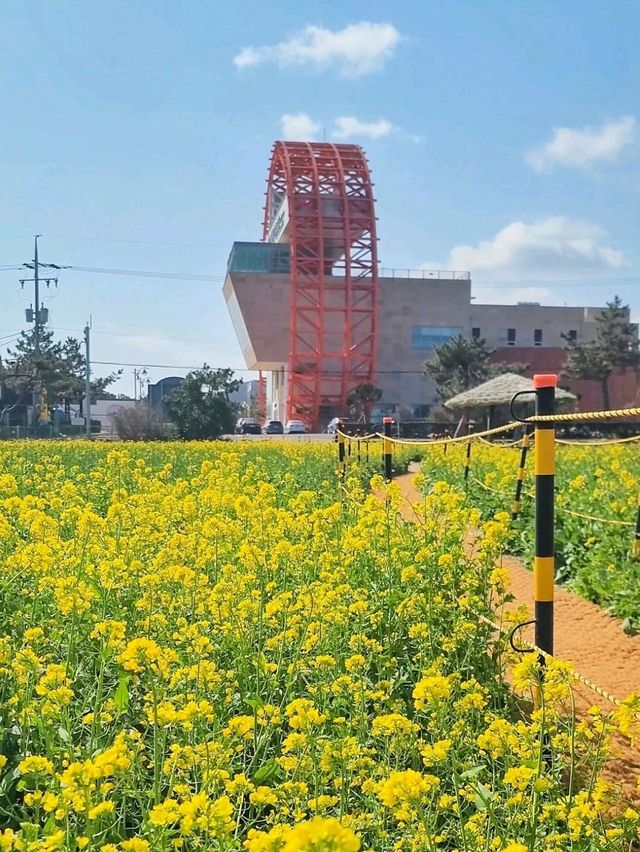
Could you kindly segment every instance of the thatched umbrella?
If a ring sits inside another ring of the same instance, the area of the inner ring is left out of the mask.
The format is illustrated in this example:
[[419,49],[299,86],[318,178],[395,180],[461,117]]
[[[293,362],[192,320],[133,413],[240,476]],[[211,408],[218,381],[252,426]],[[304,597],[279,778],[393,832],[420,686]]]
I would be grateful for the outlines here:
[[[534,401],[534,385],[532,380],[523,376],[513,373],[505,373],[487,381],[476,387],[456,395],[444,403],[445,407],[453,411],[460,411],[464,413],[470,409],[479,408],[487,408],[487,426],[491,429],[491,421],[496,406],[508,405],[516,393],[530,392],[532,397],[524,396],[520,398],[525,401]],[[556,399],[564,401],[575,400],[576,398],[573,394],[560,388],[556,388]]]

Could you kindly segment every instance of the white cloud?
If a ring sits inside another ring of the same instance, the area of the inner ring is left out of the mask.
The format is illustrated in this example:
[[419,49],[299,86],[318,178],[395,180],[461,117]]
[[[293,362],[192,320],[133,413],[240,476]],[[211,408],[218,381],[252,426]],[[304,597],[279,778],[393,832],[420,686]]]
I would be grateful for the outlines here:
[[339,140],[345,140],[354,137],[367,137],[372,139],[376,139],[390,134],[395,128],[390,122],[385,119],[380,119],[374,122],[368,122],[362,121],[353,116],[341,116],[335,119],[335,128],[332,132],[332,137]]
[[554,129],[553,138],[547,144],[528,153],[526,158],[530,165],[539,172],[557,165],[585,167],[599,161],[613,161],[625,147],[632,143],[636,134],[636,119],[630,115],[615,121],[606,123],[599,127],[586,127],[580,130],[563,127]]
[[283,137],[287,140],[296,141],[308,141],[316,139],[321,130],[321,124],[313,120],[307,113],[302,112],[295,114],[286,114],[281,117],[281,121]]
[[294,65],[308,65],[320,71],[335,66],[342,75],[355,77],[378,70],[393,53],[401,38],[396,28],[390,24],[363,21],[335,31],[318,26],[309,25],[288,40],[269,46],[243,48],[232,61],[240,69],[271,61],[282,67]]
[[452,249],[449,260],[450,268],[458,270],[489,271],[493,273],[533,272],[554,275],[561,271],[580,272],[592,269],[614,269],[627,265],[622,253],[604,243],[605,232],[598,226],[561,217],[549,217],[529,224],[513,222],[498,232],[492,239],[479,242],[477,246],[458,245]]

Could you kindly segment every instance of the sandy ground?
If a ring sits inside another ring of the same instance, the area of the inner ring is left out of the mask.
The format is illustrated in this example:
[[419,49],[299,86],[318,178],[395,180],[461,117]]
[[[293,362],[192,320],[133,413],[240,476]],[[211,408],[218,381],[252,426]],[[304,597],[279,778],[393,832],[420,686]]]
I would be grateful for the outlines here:
[[[573,662],[575,671],[620,701],[633,692],[640,692],[640,635],[628,636],[623,633],[621,621],[609,615],[599,607],[573,594],[562,587],[555,586],[555,655]],[[640,750],[633,747],[621,736],[613,744],[613,755],[606,768],[606,775],[616,784],[623,788],[628,797],[638,801],[640,796],[634,780],[640,773]],[[533,609],[533,575],[518,558],[506,556],[501,560],[510,577],[510,590],[516,600],[509,606],[524,604]],[[411,507],[413,502],[421,502],[421,496],[413,484],[413,473],[394,479],[404,497],[401,514],[409,520],[416,519]],[[611,704],[591,690],[581,685],[576,691],[576,701],[580,712],[595,704],[607,710],[611,710]],[[530,629],[520,632],[518,642],[524,646],[533,639]]]

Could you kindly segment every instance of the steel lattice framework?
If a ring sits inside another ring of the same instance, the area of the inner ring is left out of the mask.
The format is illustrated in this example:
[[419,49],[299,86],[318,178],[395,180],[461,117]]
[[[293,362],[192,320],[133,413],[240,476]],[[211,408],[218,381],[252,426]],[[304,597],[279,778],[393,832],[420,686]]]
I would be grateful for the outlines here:
[[289,242],[291,289],[288,364],[287,418],[301,418],[311,429],[316,429],[320,418],[346,414],[347,395],[358,384],[372,382],[375,372],[378,281],[377,243],[373,193],[367,160],[360,146],[279,141],[273,146],[265,207],[263,241]]

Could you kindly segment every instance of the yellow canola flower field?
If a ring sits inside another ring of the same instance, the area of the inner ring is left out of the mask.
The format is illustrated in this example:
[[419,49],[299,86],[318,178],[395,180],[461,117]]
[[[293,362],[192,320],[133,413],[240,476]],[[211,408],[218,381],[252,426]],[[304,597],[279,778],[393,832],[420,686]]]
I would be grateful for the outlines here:
[[[398,491],[375,476],[371,486],[387,491],[379,500],[368,489],[372,470],[352,464],[343,484],[337,476],[335,446],[215,443],[103,445],[37,443],[0,445],[0,827],[0,850],[103,850],[107,852],[158,850],[247,850],[251,852],[357,852],[361,850],[629,850],[639,824],[636,810],[623,807],[598,774],[614,727],[636,736],[639,704],[632,697],[615,718],[596,710],[580,722],[570,715],[571,670],[552,663],[542,688],[535,659],[521,660],[514,674],[523,693],[543,695],[538,710],[512,696],[503,676],[508,659],[504,640],[486,623],[505,595],[503,572],[494,567],[509,532],[506,514],[481,522],[478,510],[466,508],[464,494],[442,481],[432,486],[414,524],[398,522]],[[478,548],[465,554],[463,536],[470,526],[481,528]]]
[[[604,607],[623,621],[626,632],[640,632],[640,542],[634,546],[640,494],[640,441],[599,446],[588,443],[558,444],[556,448],[556,579],[587,599]],[[504,446],[473,441],[469,475],[466,486],[468,501],[482,510],[484,518],[502,510],[511,513],[521,452],[520,446]],[[449,445],[445,454],[442,446],[420,445],[426,481],[444,479],[465,490],[464,471],[466,460],[466,444]],[[532,448],[527,455],[520,515],[510,545],[511,552],[529,555],[533,552],[533,526],[534,454]]]

